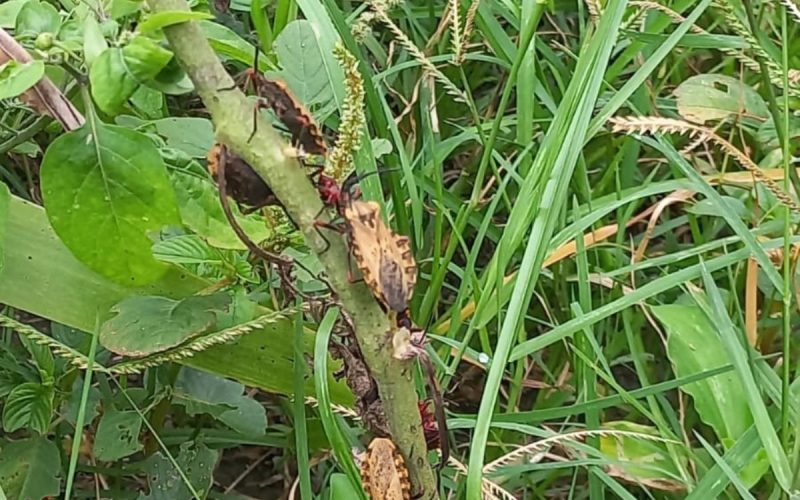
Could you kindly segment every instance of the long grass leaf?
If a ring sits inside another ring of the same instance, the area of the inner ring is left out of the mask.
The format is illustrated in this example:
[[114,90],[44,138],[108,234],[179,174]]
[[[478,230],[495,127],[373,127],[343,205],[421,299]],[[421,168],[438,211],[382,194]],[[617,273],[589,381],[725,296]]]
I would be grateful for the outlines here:
[[[582,144],[602,79],[625,8],[626,1],[612,1],[608,5],[596,33],[580,60],[573,80],[550,130],[537,160],[542,172],[547,171],[548,180],[541,197],[526,198],[539,201],[538,213],[534,223],[508,309],[500,331],[493,361],[489,370],[470,451],[467,485],[467,499],[478,500],[481,494],[481,472],[490,425],[506,364],[519,326],[523,311],[527,307],[547,248],[537,244],[541,241],[549,241],[554,229],[556,219],[565,201],[566,190],[580,151],[573,147],[571,142],[563,140],[570,130],[577,135],[575,143]],[[488,278],[486,282],[495,285],[501,275],[498,271],[495,279]],[[536,177],[536,165],[530,173]],[[517,227],[517,231],[524,231],[523,227]],[[508,228],[512,234],[514,228]]]

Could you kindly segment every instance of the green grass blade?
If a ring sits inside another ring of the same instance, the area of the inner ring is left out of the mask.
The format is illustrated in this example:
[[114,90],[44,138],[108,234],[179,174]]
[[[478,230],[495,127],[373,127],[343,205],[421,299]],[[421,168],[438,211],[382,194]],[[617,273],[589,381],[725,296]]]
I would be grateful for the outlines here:
[[302,500],[311,500],[313,496],[310,474],[308,440],[305,407],[305,386],[306,362],[304,348],[304,332],[303,313],[299,312],[296,316],[295,323],[294,348],[294,402],[293,406],[294,420],[294,430],[296,445],[297,467]]
[[87,361],[79,407],[70,455],[69,467],[64,495],[65,499],[69,500],[74,482],[83,434],[83,429],[85,422],[86,412],[86,408],[92,383],[94,363],[97,350],[100,322],[98,317],[94,331],[92,335]]
[[317,330],[314,353],[314,379],[320,416],[325,433],[331,445],[335,457],[340,467],[347,476],[354,488],[361,493],[362,500],[366,500],[361,487],[359,470],[354,463],[350,448],[340,428],[337,420],[331,408],[332,403],[329,392],[327,374],[328,348],[331,332],[339,313],[338,308],[330,308],[326,313]]
[[738,334],[736,328],[731,321],[720,293],[708,270],[703,266],[703,279],[710,304],[698,292],[694,293],[696,302],[703,310],[711,322],[719,328],[721,338],[741,383],[754,419],[754,423],[765,449],[773,471],[778,482],[786,493],[791,491],[792,473],[786,456],[762,398],[760,389],[752,372],[747,353],[742,344],[742,335]]
[[[507,312],[500,331],[493,360],[487,378],[470,451],[467,484],[467,499],[474,500],[481,498],[482,468],[493,413],[508,357],[518,330],[523,312],[527,307],[547,249],[537,243],[550,240],[553,233],[555,222],[564,203],[567,187],[580,152],[572,144],[582,144],[606,66],[622,17],[626,1],[611,1],[607,7],[596,33],[579,62],[575,77],[543,144],[537,162],[541,172],[548,172],[549,179],[541,197],[521,198],[538,201],[539,213],[535,220]],[[523,233],[527,228],[522,226],[529,209],[518,204],[509,216],[509,227],[516,212],[517,233]],[[487,278],[487,285],[492,286],[502,279],[500,271],[496,266],[496,274]],[[505,254],[510,257],[515,247],[501,244],[498,254]],[[535,164],[527,180],[538,177]],[[571,132],[577,136],[575,142],[564,139]],[[508,232],[515,233],[514,229],[510,227]]]

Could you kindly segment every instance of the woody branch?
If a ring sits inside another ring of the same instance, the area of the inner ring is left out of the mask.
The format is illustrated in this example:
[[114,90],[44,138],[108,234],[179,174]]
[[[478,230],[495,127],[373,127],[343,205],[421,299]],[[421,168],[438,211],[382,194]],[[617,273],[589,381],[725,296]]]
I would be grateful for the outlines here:
[[[302,232],[308,245],[317,255],[324,266],[330,283],[353,322],[357,338],[366,362],[377,384],[393,439],[406,459],[414,489],[423,498],[434,498],[436,490],[434,475],[425,454],[426,448],[417,407],[417,398],[408,362],[395,360],[391,354],[391,342],[386,342],[386,333],[390,327],[388,319],[378,306],[369,290],[362,284],[351,284],[347,277],[348,250],[342,238],[330,237],[330,248],[314,228],[315,217],[322,207],[317,191],[307,177],[307,173],[289,151],[288,145],[266,120],[257,117],[257,130],[250,141],[253,124],[253,106],[239,90],[211,48],[197,23],[189,22],[166,27],[164,31],[178,61],[192,80],[196,90],[209,112],[215,125],[217,138],[249,163],[268,184]],[[190,10],[185,0],[147,0],[153,12],[184,11]]]

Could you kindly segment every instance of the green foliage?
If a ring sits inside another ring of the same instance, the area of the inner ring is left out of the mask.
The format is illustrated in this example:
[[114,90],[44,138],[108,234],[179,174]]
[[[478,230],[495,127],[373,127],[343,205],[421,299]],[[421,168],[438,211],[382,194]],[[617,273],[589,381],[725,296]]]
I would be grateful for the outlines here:
[[[331,339],[353,344],[343,332],[356,311],[323,310],[331,303],[307,298],[326,291],[326,270],[279,208],[246,215],[232,202],[233,215],[252,241],[304,265],[282,274],[250,255],[223,213],[205,160],[217,128],[182,65],[219,85],[218,95],[230,91],[211,67],[199,68],[164,36],[175,26],[195,21],[232,76],[257,62],[261,73],[282,79],[330,137],[341,131],[343,105],[354,92],[332,50],[339,43],[354,55],[365,86],[361,145],[345,170],[382,172],[359,181],[363,198],[379,201],[385,221],[411,239],[420,273],[409,314],[430,335],[427,350],[445,399],[453,459],[442,471],[441,496],[474,499],[490,490],[496,498],[766,498],[796,494],[798,400],[796,386],[796,215],[784,207],[796,197],[800,50],[799,17],[792,4],[713,1],[559,3],[518,2],[245,0],[191,3],[194,10],[156,12],[157,0],[68,1],[12,0],[0,3],[0,23],[33,59],[0,65],[0,382],[0,498],[87,497],[99,483],[105,496],[127,498],[283,497],[295,481],[303,499],[364,497],[352,452],[369,444],[369,421],[352,419],[354,400],[328,353]],[[423,372],[410,365],[420,397],[431,396]],[[48,77],[64,95],[55,99],[33,85]],[[67,131],[61,112],[86,125]],[[621,117],[643,117],[639,127],[619,125]],[[307,303],[297,322],[296,295]],[[275,112],[261,113],[280,128]]]
[[0,99],[5,99],[17,96],[31,87],[44,75],[45,65],[40,61],[32,61],[28,63],[22,63],[12,60],[0,66]]
[[60,468],[60,455],[56,446],[44,437],[32,437],[14,441],[0,438],[0,486],[9,499],[20,498],[42,498],[48,496],[58,496],[60,490],[58,472]]
[[[158,453],[149,459],[146,465],[146,470],[148,477],[149,492],[147,495],[141,494],[138,498],[142,500],[170,500],[178,498],[188,498],[192,497],[201,499],[205,498],[209,491],[213,480],[212,472],[218,457],[218,452],[208,449],[202,442],[195,445],[187,442],[181,445],[180,452],[175,459],[175,462]],[[186,475],[181,471],[187,471]]]
[[40,434],[46,434],[52,417],[53,409],[53,388],[44,384],[35,382],[27,382],[14,387],[7,396],[3,410],[3,427],[6,432],[13,432],[22,428],[27,428]]
[[81,129],[61,135],[48,149],[42,163],[42,191],[49,219],[61,239],[79,259],[92,269],[115,281],[130,286],[150,283],[164,275],[166,268],[152,257],[149,233],[179,221],[174,195],[160,154],[145,135],[129,129],[110,125],[91,119]]
[[142,423],[141,419],[138,413],[134,411],[118,411],[110,409],[104,413],[99,422],[96,433],[93,451],[98,460],[105,461],[114,461],[129,456],[143,448],[139,440],[139,435]]
[[111,309],[115,316],[103,324],[100,335],[100,341],[103,346],[115,353],[133,357],[140,357],[166,350],[208,331],[216,325],[218,315],[230,302],[230,298],[224,294],[216,294],[208,296],[197,296],[175,301],[164,297],[144,296],[127,298]]
[[245,387],[241,384],[226,380],[195,370],[188,369],[182,371],[176,383],[176,404],[184,406],[188,415],[209,414],[233,429],[243,434],[256,436],[265,434],[267,421],[265,410],[259,403],[243,394]]

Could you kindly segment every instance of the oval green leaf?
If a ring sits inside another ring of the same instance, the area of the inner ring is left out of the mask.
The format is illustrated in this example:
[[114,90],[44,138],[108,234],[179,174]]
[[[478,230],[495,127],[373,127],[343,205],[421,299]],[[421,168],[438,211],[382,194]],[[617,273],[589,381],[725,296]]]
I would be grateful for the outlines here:
[[53,403],[53,391],[52,387],[33,382],[26,382],[14,388],[7,397],[3,410],[3,427],[5,431],[10,433],[19,429],[26,428],[43,435],[47,432],[52,417]]
[[140,83],[144,83],[154,78],[161,70],[165,68],[174,55],[169,50],[162,48],[156,41],[144,36],[136,36],[129,44],[122,48],[122,57],[124,65],[131,76]]
[[155,259],[151,251],[152,242],[147,235],[166,226],[180,223],[175,197],[159,152],[146,136],[139,132],[91,120],[80,129],[64,134],[52,143],[45,154],[41,168],[41,181],[45,207],[54,230],[76,257],[93,270],[119,283],[131,286],[142,285],[155,281],[165,273],[167,267]]
[[12,60],[0,66],[0,99],[6,99],[18,96],[36,84],[41,79],[44,74],[45,67],[43,61],[31,61],[27,63],[22,63]]
[[135,411],[122,411],[108,410],[101,418],[96,432],[93,450],[96,458],[103,461],[114,461],[128,456],[138,451],[143,447],[138,438],[142,421],[140,415]]
[[[692,305],[671,304],[651,307],[651,311],[664,326],[667,332],[667,354],[674,368],[676,377],[680,378],[694,375],[730,364],[727,354],[715,327],[699,307]],[[746,399],[741,391],[741,386],[734,372],[729,372],[686,385],[680,388],[692,397],[696,409],[701,419],[714,430],[722,442],[735,442],[754,422]]]
[[109,47],[99,24],[93,14],[88,14],[84,22],[83,29],[84,34],[83,41],[84,58],[87,66],[91,67],[92,63]]
[[126,69],[122,54],[122,50],[118,48],[109,48],[100,54],[90,67],[89,76],[92,97],[99,108],[105,113],[112,116],[118,113],[127,100],[138,88],[139,84]]
[[674,93],[677,98],[677,105],[679,114],[688,121],[702,124],[708,121],[722,120],[730,116],[744,116],[764,120],[770,117],[766,104],[759,94],[753,89],[735,78],[718,74],[703,74],[689,78],[683,82],[675,89]]
[[102,324],[99,341],[104,347],[117,354],[134,357],[139,357],[167,350],[208,331],[215,326],[217,318],[216,313],[221,312],[230,304],[230,298],[222,293],[206,296],[195,296],[176,301],[164,297],[148,296],[129,297],[113,307],[111,311],[117,315]]
[[298,20],[292,22],[279,34],[274,44],[274,49],[283,69],[280,74],[295,94],[299,100],[307,105],[316,104],[325,105],[333,96],[325,68],[319,41],[313,26],[308,20]]
[[33,0],[24,4],[17,14],[16,21],[15,32],[16,36],[33,37],[41,33],[48,32],[54,35],[58,32],[61,22],[58,12],[50,3]]

